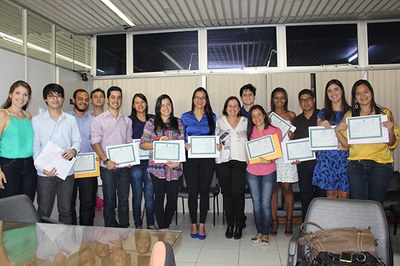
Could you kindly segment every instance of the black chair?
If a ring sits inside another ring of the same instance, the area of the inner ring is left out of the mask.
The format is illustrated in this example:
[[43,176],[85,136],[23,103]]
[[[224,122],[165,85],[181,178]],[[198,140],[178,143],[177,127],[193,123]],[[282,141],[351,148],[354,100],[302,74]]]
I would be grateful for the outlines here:
[[[216,209],[219,216],[219,203],[218,196],[220,192],[220,187],[218,183],[218,179],[216,178],[216,174],[214,173],[209,191],[209,198],[213,198],[213,224],[215,227],[216,219]],[[178,198],[181,198],[182,204],[182,211],[184,215],[185,213],[184,199],[188,199],[188,194],[187,185],[184,177],[181,177],[180,182],[180,186],[178,194]],[[176,213],[176,226],[177,224],[177,211]],[[200,195],[198,195],[199,199]]]
[[[361,200],[349,200],[322,198],[314,198],[310,204],[306,215],[305,220],[319,224],[323,228],[350,227],[355,227],[366,228],[370,227],[374,236],[378,241],[377,251],[385,265],[392,265],[393,260],[387,222],[385,214],[381,204],[375,201]],[[306,245],[302,246],[298,245],[298,240],[302,235],[301,230],[297,227],[290,240],[288,250],[288,258],[287,265],[306,265],[306,257],[309,251]],[[312,225],[306,225],[306,231],[315,231],[320,229]]]
[[37,223],[43,222],[50,223],[60,223],[54,220],[47,217],[40,217],[33,204],[33,203],[29,197],[23,194],[18,195],[2,198],[0,200],[0,220],[11,222]]

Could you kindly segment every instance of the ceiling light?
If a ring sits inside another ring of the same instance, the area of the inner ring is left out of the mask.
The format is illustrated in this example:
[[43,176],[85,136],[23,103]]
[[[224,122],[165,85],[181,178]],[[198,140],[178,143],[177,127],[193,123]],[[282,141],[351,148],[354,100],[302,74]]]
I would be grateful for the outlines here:
[[109,0],[101,0],[102,2],[124,21],[126,23],[131,27],[135,26],[135,24],[124,14]]

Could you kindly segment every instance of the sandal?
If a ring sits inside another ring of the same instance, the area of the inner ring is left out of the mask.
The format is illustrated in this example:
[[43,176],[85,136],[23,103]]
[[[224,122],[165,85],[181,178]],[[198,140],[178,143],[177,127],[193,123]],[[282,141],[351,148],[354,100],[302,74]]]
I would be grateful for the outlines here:
[[251,237],[251,242],[254,244],[258,244],[259,243],[262,236],[261,234],[256,234],[256,236],[252,238]]
[[264,235],[261,239],[261,245],[265,246],[269,245],[270,241],[269,240],[269,236],[268,235]]
[[286,236],[291,236],[293,234],[292,221],[293,220],[286,220],[286,226],[284,234]]
[[278,231],[279,224],[278,220],[272,220],[271,224],[270,235],[274,237],[278,236],[277,235],[277,231]]

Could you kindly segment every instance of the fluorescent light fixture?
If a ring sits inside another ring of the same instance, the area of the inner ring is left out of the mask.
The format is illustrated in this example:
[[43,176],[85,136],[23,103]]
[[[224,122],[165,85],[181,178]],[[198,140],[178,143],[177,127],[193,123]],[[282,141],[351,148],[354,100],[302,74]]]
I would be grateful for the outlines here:
[[356,59],[358,57],[358,53],[356,53],[348,59],[348,61],[349,63]]
[[126,23],[131,27],[135,26],[135,24],[124,14],[109,0],[100,0],[109,8],[117,15]]
[[161,53],[166,57],[175,65],[181,70],[183,70],[183,67],[173,58],[166,52],[162,50],[161,49]]
[[[91,69],[91,66],[88,65],[78,61],[74,61],[74,60],[70,58],[57,53],[56,52],[56,57],[63,60],[74,64],[88,69]],[[20,45],[24,44],[22,40],[7,34],[0,32],[0,38],[4,39],[4,40]],[[28,48],[29,48],[45,53],[49,54],[52,52],[49,50],[36,45],[32,44],[28,42],[27,44]]]

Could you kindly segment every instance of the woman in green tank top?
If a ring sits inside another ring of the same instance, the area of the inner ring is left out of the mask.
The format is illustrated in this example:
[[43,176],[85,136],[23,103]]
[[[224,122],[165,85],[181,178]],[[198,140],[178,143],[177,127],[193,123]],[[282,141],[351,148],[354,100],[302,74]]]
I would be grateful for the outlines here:
[[28,83],[21,81],[16,81],[11,85],[8,98],[0,110],[0,198],[6,197],[18,194],[26,194],[33,201],[35,196],[37,177],[36,170],[33,163],[33,139],[34,135],[31,123],[31,114],[25,110],[31,97],[31,89]]

